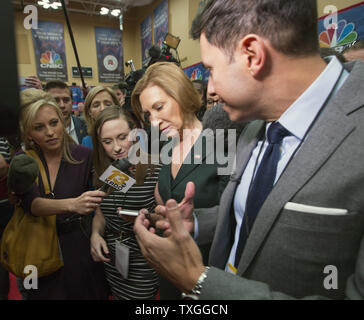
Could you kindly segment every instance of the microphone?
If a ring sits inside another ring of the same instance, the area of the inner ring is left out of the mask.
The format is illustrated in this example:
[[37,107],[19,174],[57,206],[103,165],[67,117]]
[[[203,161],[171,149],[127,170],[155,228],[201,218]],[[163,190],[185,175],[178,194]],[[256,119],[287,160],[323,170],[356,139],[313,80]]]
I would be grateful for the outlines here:
[[8,173],[8,177],[7,182],[9,191],[12,191],[16,194],[20,195],[24,194],[29,191],[38,177],[39,173],[39,168],[37,163],[35,159],[25,154],[19,154],[14,157],[11,162]]
[[104,181],[104,185],[99,189],[100,191],[107,192],[107,191],[110,186],[117,190],[120,190],[120,186],[121,186],[121,188],[125,181],[127,181],[131,179],[135,181],[135,180],[124,173],[123,171],[126,171],[131,165],[131,164],[128,159],[129,158],[121,158],[123,159],[118,159],[111,163],[111,164],[100,177],[99,180]]

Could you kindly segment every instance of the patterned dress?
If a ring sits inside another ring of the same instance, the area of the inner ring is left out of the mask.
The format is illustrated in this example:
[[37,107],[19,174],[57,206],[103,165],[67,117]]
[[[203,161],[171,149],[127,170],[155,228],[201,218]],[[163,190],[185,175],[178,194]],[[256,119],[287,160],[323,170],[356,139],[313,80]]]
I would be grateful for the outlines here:
[[[159,286],[158,277],[154,269],[150,267],[141,252],[133,231],[133,223],[127,222],[117,215],[116,211],[119,206],[126,210],[133,210],[138,211],[143,208],[154,208],[155,204],[154,195],[154,189],[158,179],[160,168],[156,166],[154,170],[148,169],[143,185],[133,185],[125,194],[118,191],[112,192],[109,196],[105,197],[100,207],[104,215],[106,224],[104,237],[110,252],[110,262],[104,264],[106,277],[115,300],[141,300],[154,299]],[[130,248],[129,257],[129,264],[128,279],[124,279],[115,266],[115,242],[122,237],[122,243]],[[131,174],[135,175],[135,170],[131,168]]]

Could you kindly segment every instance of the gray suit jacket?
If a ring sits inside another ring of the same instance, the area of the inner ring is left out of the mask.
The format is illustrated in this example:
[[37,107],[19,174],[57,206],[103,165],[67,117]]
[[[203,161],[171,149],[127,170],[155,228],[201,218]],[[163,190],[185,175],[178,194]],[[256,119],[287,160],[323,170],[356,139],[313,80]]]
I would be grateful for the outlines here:
[[[307,298],[311,299],[326,298],[341,299],[345,298],[360,299],[364,298],[364,101],[364,63],[358,62],[344,65],[350,75],[339,91],[321,113],[300,149],[285,170],[264,203],[257,217],[238,266],[237,276],[223,272],[230,252],[235,226],[235,221],[232,210],[233,199],[242,174],[264,126],[262,120],[250,123],[240,138],[237,149],[236,168],[221,198],[220,206],[213,209],[199,210],[199,241],[205,242],[214,230],[212,214],[217,214],[217,223],[210,255],[210,263],[212,267],[203,285],[201,299],[280,299]],[[319,214],[284,208],[288,202],[318,207],[347,209],[348,215]],[[337,289],[326,289],[324,283],[332,276],[333,285],[337,279]],[[325,267],[333,264],[337,269],[337,278],[333,272],[325,273]]]

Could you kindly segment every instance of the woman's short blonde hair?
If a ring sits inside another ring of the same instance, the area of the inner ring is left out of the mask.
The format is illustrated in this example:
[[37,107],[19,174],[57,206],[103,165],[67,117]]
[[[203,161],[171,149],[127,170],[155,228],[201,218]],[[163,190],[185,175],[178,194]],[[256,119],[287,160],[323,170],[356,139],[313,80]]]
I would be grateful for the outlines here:
[[169,62],[160,62],[154,64],[149,67],[144,75],[137,83],[132,93],[131,100],[133,111],[140,121],[145,122],[144,116],[140,100],[140,96],[147,87],[153,86],[157,86],[160,88],[176,101],[180,108],[180,110],[184,123],[189,122],[201,107],[201,99],[197,91],[194,87],[190,79],[186,75],[181,68],[179,68],[176,64]]
[[28,89],[20,92],[21,105],[20,120],[19,124],[23,143],[26,150],[32,149],[39,153],[41,151],[38,145],[32,142],[28,139],[28,135],[32,127],[35,118],[38,112],[42,107],[47,106],[54,110],[62,124],[63,128],[62,151],[62,155],[64,159],[68,162],[73,163],[79,163],[75,161],[71,155],[70,148],[70,144],[74,142],[67,132],[64,125],[63,115],[54,98],[48,93],[41,90],[35,89]]
[[84,115],[87,125],[89,135],[91,135],[92,131],[92,127],[95,121],[91,116],[90,113],[91,106],[93,99],[94,101],[95,96],[104,91],[109,93],[113,101],[113,105],[120,105],[120,103],[114,91],[110,88],[102,86],[97,86],[93,88],[92,88],[88,94],[87,94],[84,105]]

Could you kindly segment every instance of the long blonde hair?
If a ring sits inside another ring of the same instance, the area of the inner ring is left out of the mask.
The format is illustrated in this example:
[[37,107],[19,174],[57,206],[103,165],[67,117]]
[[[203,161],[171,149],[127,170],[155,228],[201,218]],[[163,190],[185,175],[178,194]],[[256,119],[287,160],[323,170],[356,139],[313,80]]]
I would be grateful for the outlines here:
[[92,128],[95,121],[96,120],[92,118],[90,114],[91,105],[93,100],[94,100],[95,96],[102,92],[108,92],[110,95],[113,101],[114,106],[115,105],[120,105],[120,103],[114,91],[110,88],[102,86],[97,86],[93,88],[92,88],[88,94],[87,94],[84,105],[84,115],[87,125],[88,130],[88,134],[91,135],[92,133]]
[[28,89],[20,92],[21,105],[20,120],[19,124],[23,143],[26,150],[34,150],[39,154],[41,150],[36,143],[32,143],[28,138],[28,134],[31,128],[38,111],[44,106],[47,106],[54,110],[62,124],[63,128],[63,136],[61,144],[62,146],[62,156],[64,160],[70,163],[74,164],[81,163],[73,158],[70,151],[70,144],[74,144],[74,142],[67,132],[64,125],[63,115],[54,98],[50,94],[38,89]]

